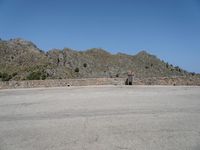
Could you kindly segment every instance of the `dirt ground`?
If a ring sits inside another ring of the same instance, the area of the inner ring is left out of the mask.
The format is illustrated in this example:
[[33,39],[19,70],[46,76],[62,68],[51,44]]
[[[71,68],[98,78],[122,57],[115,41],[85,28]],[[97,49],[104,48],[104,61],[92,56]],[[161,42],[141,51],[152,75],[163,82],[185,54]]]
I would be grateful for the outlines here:
[[22,89],[0,90],[0,150],[200,150],[200,87],[152,86],[89,86],[87,87],[44,88],[36,89]]

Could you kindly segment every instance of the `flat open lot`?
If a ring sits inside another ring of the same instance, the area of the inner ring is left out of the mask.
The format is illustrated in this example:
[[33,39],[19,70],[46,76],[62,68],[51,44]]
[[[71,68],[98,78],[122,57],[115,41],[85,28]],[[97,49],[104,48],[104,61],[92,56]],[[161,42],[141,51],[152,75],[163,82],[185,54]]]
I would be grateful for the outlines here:
[[0,90],[0,150],[200,150],[200,87],[179,87],[157,86],[133,86],[129,87],[123,86],[105,86],[91,87],[78,87],[31,89]]

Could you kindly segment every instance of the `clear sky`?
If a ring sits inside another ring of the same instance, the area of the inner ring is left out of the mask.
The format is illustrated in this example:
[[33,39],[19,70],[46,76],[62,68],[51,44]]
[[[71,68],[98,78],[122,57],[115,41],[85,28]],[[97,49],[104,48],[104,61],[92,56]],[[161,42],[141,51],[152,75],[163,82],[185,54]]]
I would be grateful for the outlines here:
[[0,38],[7,40],[7,39],[20,37],[32,41],[41,49],[45,51],[54,48],[62,48],[67,47],[78,50],[84,50],[95,47],[98,48],[103,48],[113,53],[121,52],[131,54],[135,54],[141,50],[145,50],[174,65],[177,65],[189,71],[200,73],[200,0],[0,0]]

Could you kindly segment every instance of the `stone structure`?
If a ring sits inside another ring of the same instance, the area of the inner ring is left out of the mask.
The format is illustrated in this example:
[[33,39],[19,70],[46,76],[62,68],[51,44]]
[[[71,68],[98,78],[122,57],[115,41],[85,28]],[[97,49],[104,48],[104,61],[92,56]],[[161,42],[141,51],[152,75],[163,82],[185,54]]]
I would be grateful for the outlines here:
[[125,78],[86,78],[84,79],[64,79],[46,80],[32,80],[16,81],[12,81],[0,82],[0,89],[20,88],[26,88],[43,87],[56,87],[73,86],[80,86],[97,85],[124,85]]
[[134,75],[135,75],[133,71],[129,71],[128,70],[127,75],[128,76],[125,82],[125,85],[133,85],[134,79]]
[[[74,86],[79,86],[98,85],[125,85],[126,78],[87,78],[83,79],[67,79],[47,80],[35,80],[15,81],[8,81],[4,82],[0,81],[0,89],[22,88],[26,88],[45,87],[55,87]],[[181,77],[173,77],[169,78],[167,77],[163,77],[157,78],[159,77],[145,78],[134,78],[134,80],[132,80],[132,84],[135,85],[175,85],[173,86],[180,85],[185,85],[200,86],[200,78],[194,78],[183,76]]]

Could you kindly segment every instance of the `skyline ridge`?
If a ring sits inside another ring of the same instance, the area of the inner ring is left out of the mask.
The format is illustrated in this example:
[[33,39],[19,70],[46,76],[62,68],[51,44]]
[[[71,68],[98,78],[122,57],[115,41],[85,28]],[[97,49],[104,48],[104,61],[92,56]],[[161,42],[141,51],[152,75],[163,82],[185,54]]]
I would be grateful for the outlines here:
[[15,37],[17,38],[4,39],[0,38],[1,41],[12,41],[19,40],[27,42],[31,42],[34,45],[40,50],[41,50],[46,53],[46,52],[54,50],[59,50],[70,49],[77,52],[84,52],[94,49],[101,49],[107,52],[112,55],[123,54],[133,56],[140,54],[138,53],[143,53],[143,52],[157,57],[161,60],[165,62],[173,65],[174,66],[178,66],[183,69],[188,71],[189,72],[194,72],[198,74],[200,74],[200,72],[192,71],[188,70],[188,69],[178,65],[179,64],[176,64],[172,63],[167,60],[161,58],[157,55],[153,53],[149,50],[144,49],[138,50],[133,53],[128,53],[121,51],[114,51],[114,52],[104,48],[93,47],[81,50],[72,48],[70,47],[65,46],[62,48],[51,48],[47,50],[41,49],[37,44],[30,40],[26,40],[26,39],[19,37]]

